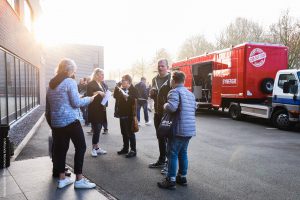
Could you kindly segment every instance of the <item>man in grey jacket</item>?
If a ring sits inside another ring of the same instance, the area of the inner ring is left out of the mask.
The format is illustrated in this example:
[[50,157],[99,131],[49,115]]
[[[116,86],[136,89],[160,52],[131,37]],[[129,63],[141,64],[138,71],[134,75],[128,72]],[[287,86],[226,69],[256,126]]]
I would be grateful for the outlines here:
[[[196,106],[195,97],[193,93],[192,93],[184,87],[185,75],[183,72],[177,71],[173,73],[172,78],[171,84],[173,89],[168,93],[167,101],[164,105],[164,112],[174,113],[176,112],[178,120],[173,130],[173,135],[169,138],[168,143],[168,173],[166,178],[162,182],[158,182],[158,187],[165,189],[176,189],[176,183],[183,186],[187,186],[187,181],[186,177],[187,175],[188,161],[187,152],[189,141],[192,137],[196,135],[196,127],[195,116]],[[176,177],[177,165],[179,159],[179,169]]]

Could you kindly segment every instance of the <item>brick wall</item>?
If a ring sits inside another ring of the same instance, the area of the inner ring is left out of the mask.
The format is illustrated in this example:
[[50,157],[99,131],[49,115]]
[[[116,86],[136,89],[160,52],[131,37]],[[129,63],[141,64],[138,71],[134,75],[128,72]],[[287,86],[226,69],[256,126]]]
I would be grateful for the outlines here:
[[[41,54],[40,45],[35,41],[33,33],[28,31],[28,30],[23,24],[22,14],[23,12],[23,5],[24,5],[22,0],[19,1],[19,13],[16,13],[11,7],[6,0],[0,0],[0,46],[4,48],[25,60],[30,63],[40,68],[40,58]],[[29,1],[31,6],[34,17],[37,17],[40,12],[40,8],[37,0]]]

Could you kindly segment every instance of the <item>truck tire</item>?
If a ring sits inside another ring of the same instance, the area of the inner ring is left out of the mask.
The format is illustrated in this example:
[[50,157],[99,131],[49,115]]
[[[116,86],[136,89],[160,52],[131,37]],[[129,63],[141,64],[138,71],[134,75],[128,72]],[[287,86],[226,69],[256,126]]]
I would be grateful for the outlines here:
[[270,78],[265,78],[261,83],[261,91],[266,94],[272,94],[273,90],[274,83],[274,79]]
[[289,120],[289,116],[287,111],[282,109],[283,110],[279,110],[275,111],[273,115],[272,116],[271,120],[273,124],[273,125],[279,129],[284,130],[288,130],[292,129],[292,128],[295,124],[290,122]]
[[241,109],[239,105],[234,104],[232,105],[231,105],[229,109],[229,113],[232,119],[235,120],[241,120],[242,118]]

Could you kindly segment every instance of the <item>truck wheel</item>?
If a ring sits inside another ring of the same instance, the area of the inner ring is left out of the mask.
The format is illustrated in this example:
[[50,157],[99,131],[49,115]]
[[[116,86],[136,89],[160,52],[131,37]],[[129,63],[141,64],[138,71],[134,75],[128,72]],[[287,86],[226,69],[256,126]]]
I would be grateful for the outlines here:
[[261,91],[266,94],[272,94],[273,91],[274,81],[272,78],[265,78],[261,83]]
[[240,106],[236,105],[231,105],[229,109],[229,113],[230,115],[233,120],[241,120],[242,118],[241,110]]
[[290,130],[293,126],[294,124],[289,121],[289,116],[287,111],[285,110],[279,110],[277,111],[273,114],[271,119],[274,126],[278,128],[278,129],[285,130]]

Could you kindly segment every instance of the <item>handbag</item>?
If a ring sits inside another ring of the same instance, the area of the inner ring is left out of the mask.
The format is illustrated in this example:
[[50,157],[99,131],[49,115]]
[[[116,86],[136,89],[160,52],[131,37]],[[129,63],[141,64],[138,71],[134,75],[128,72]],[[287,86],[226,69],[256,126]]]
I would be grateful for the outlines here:
[[161,122],[158,128],[157,133],[158,137],[171,137],[173,134],[173,128],[176,127],[178,121],[177,118],[177,111],[174,113],[166,113],[164,114]]
[[139,130],[138,121],[136,116],[133,117],[132,131],[134,133],[138,132]]
[[139,131],[139,129],[137,117],[136,113],[137,107],[137,101],[135,98],[132,108],[133,118],[132,122],[133,120],[132,125],[132,132],[135,133]]
[[181,102],[181,97],[179,92],[179,102],[177,110],[173,113],[164,113],[164,114],[161,121],[159,126],[157,132],[158,137],[171,137],[173,136],[173,132],[174,130],[177,126],[179,115],[180,106]]

